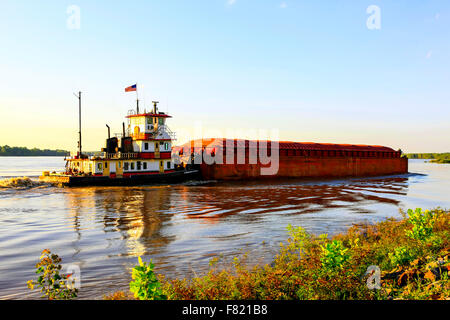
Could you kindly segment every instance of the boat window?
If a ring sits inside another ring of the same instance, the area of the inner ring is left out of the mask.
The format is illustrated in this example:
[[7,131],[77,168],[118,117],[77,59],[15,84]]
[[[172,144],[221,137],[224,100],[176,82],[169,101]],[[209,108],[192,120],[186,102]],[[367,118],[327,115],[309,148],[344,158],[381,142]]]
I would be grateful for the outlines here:
[[164,119],[163,118],[159,118],[158,121],[159,124],[162,125],[164,124]]
[[106,161],[104,166],[106,170],[107,167],[108,169],[108,163]]
[[124,170],[126,170],[126,172],[129,168],[129,164],[130,163],[126,162],[124,164]]
[[134,162],[131,162],[131,170],[134,170]]
[[148,143],[146,143],[148,142],[144,143],[144,150],[148,150]]
[[102,170],[102,163],[98,163],[97,166],[98,170]]
[[167,162],[167,168],[170,169],[171,167],[171,163],[169,162]]
[[139,161],[137,161],[137,170],[141,170],[141,162]]
[[169,144],[167,142],[163,145],[165,146],[165,150],[169,150]]
[[143,169],[146,170],[147,168],[147,162],[143,162]]
[[118,167],[121,168],[121,163],[123,162],[119,161],[118,163]]

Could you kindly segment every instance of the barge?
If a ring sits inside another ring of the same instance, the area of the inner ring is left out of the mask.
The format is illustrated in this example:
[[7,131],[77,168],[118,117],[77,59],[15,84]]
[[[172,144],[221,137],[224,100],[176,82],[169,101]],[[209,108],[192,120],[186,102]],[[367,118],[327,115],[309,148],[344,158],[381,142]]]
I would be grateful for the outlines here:
[[[336,177],[379,176],[383,175],[404,174],[408,173],[408,159],[402,155],[401,149],[396,151],[389,147],[373,145],[336,144],[305,142],[240,140],[232,139],[219,139],[207,139],[193,140],[181,146],[174,148],[174,152],[179,162],[186,167],[194,166],[200,170],[203,179],[210,180],[268,179],[273,178],[303,178]],[[260,159],[261,154],[267,154],[267,159]]]

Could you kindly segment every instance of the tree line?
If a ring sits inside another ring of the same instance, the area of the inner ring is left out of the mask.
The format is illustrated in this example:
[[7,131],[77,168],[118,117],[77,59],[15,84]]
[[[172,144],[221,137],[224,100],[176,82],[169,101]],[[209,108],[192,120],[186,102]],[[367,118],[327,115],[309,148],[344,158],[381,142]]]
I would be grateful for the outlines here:
[[407,154],[407,157],[410,159],[450,159],[450,152],[446,152],[448,153],[411,153]]
[[3,145],[5,146],[0,146],[0,156],[64,156],[68,154],[68,151],[64,150],[57,149],[55,150],[45,149],[41,149],[35,148],[29,149],[25,147],[11,147],[7,145]]

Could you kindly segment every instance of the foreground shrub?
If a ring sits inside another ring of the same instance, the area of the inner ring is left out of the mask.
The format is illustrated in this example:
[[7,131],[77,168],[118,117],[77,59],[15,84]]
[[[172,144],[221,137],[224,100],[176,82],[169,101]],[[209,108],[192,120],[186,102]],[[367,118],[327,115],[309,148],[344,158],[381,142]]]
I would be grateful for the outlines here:
[[61,300],[68,300],[77,297],[78,289],[69,287],[67,279],[71,276],[69,275],[59,273],[61,269],[61,259],[57,254],[53,254],[47,249],[43,250],[39,261],[36,265],[36,274],[39,275],[36,281],[30,280],[26,283],[31,291],[35,286],[39,287],[41,292],[45,294],[41,297],[46,297],[50,300],[58,299]]
[[133,281],[130,282],[130,291],[134,293],[134,297],[141,300],[161,300],[166,299],[166,296],[162,294],[160,287],[161,285],[156,276],[153,270],[154,266],[153,262],[147,263],[142,261],[141,257],[138,258],[139,264],[132,269],[132,277]]
[[410,209],[407,211],[409,217],[408,222],[412,225],[412,229],[407,231],[407,235],[411,238],[415,240],[423,241],[430,237],[432,233],[435,220],[432,212],[428,210],[422,212],[421,208],[416,208],[416,210],[414,211]]
[[414,253],[411,252],[409,248],[405,247],[401,247],[395,248],[393,253],[389,253],[389,258],[393,267],[407,265],[410,261],[414,260],[415,256]]
[[321,262],[325,272],[333,273],[338,270],[342,270],[344,266],[350,258],[350,254],[348,252],[349,249],[344,247],[343,243],[338,240],[333,240],[332,242],[328,243],[321,247],[322,249]]

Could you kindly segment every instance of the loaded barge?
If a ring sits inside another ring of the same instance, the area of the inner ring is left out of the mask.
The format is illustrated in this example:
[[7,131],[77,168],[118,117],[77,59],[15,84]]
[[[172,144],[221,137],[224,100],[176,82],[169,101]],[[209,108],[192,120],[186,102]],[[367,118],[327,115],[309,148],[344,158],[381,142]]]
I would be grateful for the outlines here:
[[[201,171],[202,178],[208,180],[268,179],[273,178],[301,178],[376,176],[408,173],[408,160],[406,156],[402,156],[402,151],[383,146],[303,142],[277,141],[262,141],[223,139],[209,139],[193,140],[181,146],[174,148],[174,154],[184,166],[188,167],[193,164]],[[260,159],[261,154],[267,154],[267,159]],[[209,163],[204,161],[204,158],[210,159]]]

